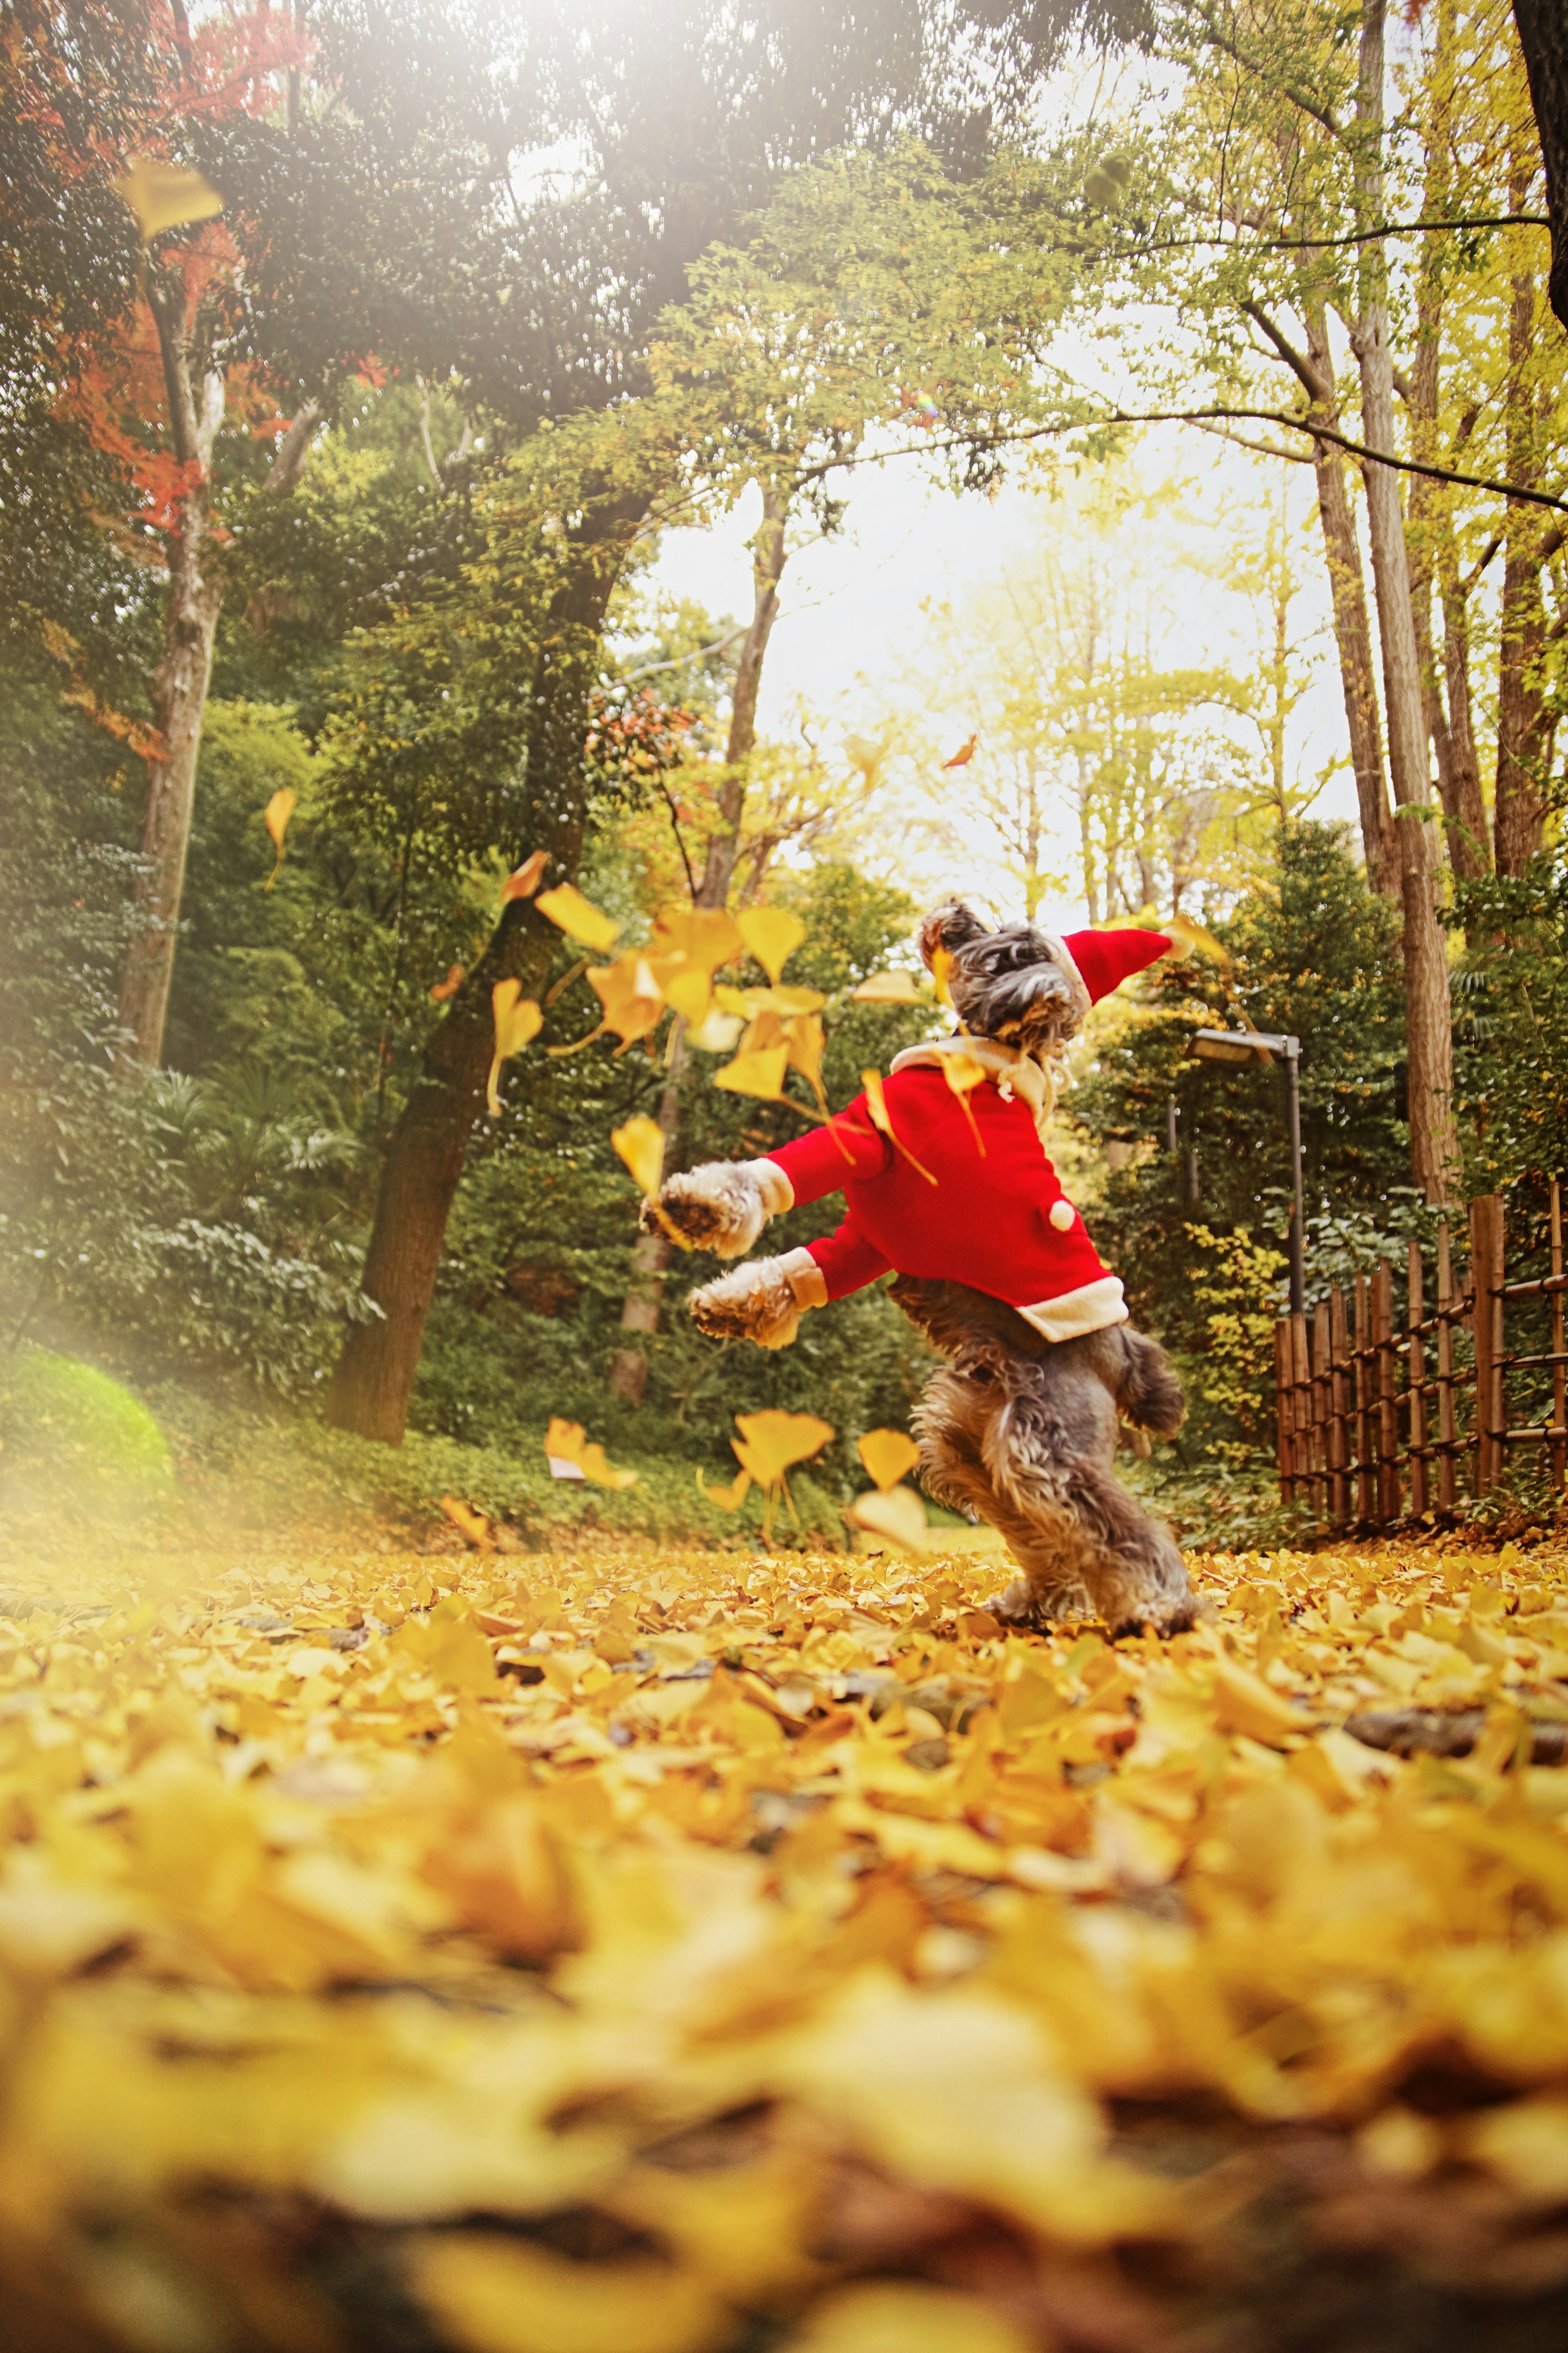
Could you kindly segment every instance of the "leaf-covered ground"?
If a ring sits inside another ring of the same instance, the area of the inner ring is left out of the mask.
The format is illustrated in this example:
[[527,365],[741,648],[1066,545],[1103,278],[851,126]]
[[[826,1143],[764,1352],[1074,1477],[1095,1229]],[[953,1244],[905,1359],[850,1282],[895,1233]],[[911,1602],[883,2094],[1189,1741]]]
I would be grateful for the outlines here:
[[[1568,1556],[1547,1546],[1482,1555],[1446,1545],[1197,1561],[1212,1617],[1169,1646],[1004,1633],[980,1606],[996,1562],[577,1549],[570,1558],[340,1556],[138,1571],[12,1563],[0,1631],[0,1940],[5,2068],[0,2205],[8,2341],[33,2353],[1023,2353],[1561,2348],[1568,2328],[1568,1770],[1540,1763],[1568,1720]],[[1342,1727],[1390,1708],[1467,1716],[1468,1757],[1384,1755]]]

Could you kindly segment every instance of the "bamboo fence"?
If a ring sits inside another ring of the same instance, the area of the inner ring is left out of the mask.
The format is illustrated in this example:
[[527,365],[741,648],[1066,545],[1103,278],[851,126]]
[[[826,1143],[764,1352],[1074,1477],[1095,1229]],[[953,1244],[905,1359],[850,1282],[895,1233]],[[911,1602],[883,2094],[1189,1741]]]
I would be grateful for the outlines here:
[[[1332,1288],[1311,1312],[1280,1318],[1276,1326],[1279,1472],[1282,1501],[1310,1503],[1318,1520],[1334,1528],[1374,1530],[1409,1519],[1446,1518],[1504,1483],[1510,1449],[1544,1448],[1552,1488],[1561,1491],[1568,1466],[1568,1352],[1564,1348],[1563,1217],[1559,1181],[1548,1186],[1547,1273],[1508,1280],[1505,1198],[1486,1196],[1468,1206],[1468,1260],[1461,1279],[1453,1263],[1449,1225],[1439,1226],[1431,1285],[1420,1245],[1411,1240],[1405,1271],[1403,1323],[1396,1323],[1394,1264],[1386,1259],[1347,1289]],[[1547,1347],[1508,1350],[1507,1314],[1530,1301],[1544,1307]],[[1525,1375],[1549,1418],[1515,1426],[1508,1421],[1509,1377]]]

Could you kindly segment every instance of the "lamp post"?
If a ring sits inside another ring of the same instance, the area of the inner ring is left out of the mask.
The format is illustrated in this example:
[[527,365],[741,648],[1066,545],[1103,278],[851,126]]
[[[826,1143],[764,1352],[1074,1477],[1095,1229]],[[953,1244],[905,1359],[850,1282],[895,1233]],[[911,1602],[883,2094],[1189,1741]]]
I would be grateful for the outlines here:
[[1287,1117],[1292,1175],[1292,1207],[1288,1239],[1290,1311],[1293,1314],[1304,1313],[1305,1272],[1304,1244],[1304,1200],[1299,1075],[1300,1045],[1297,1037],[1248,1030],[1201,1029],[1194,1034],[1190,1050],[1196,1060],[1235,1067],[1272,1066],[1277,1057],[1283,1060],[1286,1082]]

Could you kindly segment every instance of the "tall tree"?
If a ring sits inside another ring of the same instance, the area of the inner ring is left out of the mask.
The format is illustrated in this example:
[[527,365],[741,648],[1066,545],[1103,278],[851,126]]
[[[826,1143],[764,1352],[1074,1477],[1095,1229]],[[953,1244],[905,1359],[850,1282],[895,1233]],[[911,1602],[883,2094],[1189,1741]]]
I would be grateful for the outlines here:
[[1557,0],[1512,0],[1513,13],[1528,71],[1531,94],[1545,163],[1548,206],[1552,223],[1551,305],[1560,322],[1568,329],[1568,23]]
[[[521,210],[508,326],[477,348],[474,380],[500,408],[533,419],[603,411],[641,386],[647,346],[662,308],[684,293],[686,273],[704,250],[764,199],[781,174],[857,137],[879,143],[920,129],[949,157],[973,164],[994,125],[1016,124],[1072,30],[1131,37],[1147,28],[1139,0],[1050,0],[1000,13],[986,0],[906,7],[895,0],[864,0],[849,9],[821,0],[768,0],[742,39],[720,0],[670,0],[637,14],[598,0],[554,60],[562,135],[581,144],[584,163],[572,185]],[[554,949],[551,929],[521,902],[510,902],[484,955],[453,1000],[417,1089],[390,1141],[365,1279],[380,1318],[350,1333],[328,1401],[329,1419],[364,1436],[400,1440],[449,1206],[482,1096],[489,1056],[489,988],[504,976],[535,989]],[[594,504],[577,547],[583,576],[564,582],[555,650],[537,669],[526,773],[527,819],[515,849],[548,849],[563,872],[574,871],[584,827],[583,750],[595,649],[614,579],[653,492],[623,488]],[[335,9],[377,71],[357,5]]]

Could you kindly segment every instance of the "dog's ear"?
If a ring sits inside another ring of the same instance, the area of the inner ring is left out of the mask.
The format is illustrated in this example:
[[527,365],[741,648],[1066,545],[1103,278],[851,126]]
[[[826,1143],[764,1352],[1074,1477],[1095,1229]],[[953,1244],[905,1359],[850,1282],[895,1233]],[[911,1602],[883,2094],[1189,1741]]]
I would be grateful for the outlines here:
[[940,947],[952,955],[972,942],[987,935],[990,928],[975,912],[962,902],[951,899],[934,907],[923,917],[917,941],[921,957],[928,969],[934,968],[935,953]]

